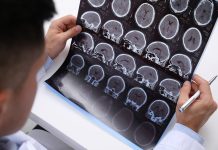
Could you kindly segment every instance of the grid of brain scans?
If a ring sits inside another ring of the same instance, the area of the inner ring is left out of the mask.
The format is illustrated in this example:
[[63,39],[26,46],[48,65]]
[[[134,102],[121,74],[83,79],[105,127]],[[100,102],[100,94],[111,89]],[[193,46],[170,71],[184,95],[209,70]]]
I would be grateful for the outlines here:
[[[65,61],[58,71],[46,82],[70,100],[74,102],[97,118],[105,124],[126,138],[130,141],[143,149],[148,149],[154,147],[162,135],[174,115],[180,89],[185,80],[191,80],[193,74],[198,64],[215,25],[218,13],[218,5],[216,1],[210,0],[197,0],[193,1],[189,0],[81,0],[77,23],[83,27],[83,31],[78,36],[73,38],[71,47],[68,55]],[[74,98],[77,94],[79,98]]]

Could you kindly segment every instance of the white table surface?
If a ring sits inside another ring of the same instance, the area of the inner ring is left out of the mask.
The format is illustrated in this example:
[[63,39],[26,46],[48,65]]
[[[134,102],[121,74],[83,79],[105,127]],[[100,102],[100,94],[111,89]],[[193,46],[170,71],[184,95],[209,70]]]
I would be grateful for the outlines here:
[[[134,145],[129,142],[112,131],[104,126],[102,127],[101,123],[97,121],[88,115],[90,119],[87,119],[87,113],[81,113],[77,107],[72,103],[68,101],[64,100],[64,98],[56,94],[53,90],[49,89],[47,85],[42,82],[39,86],[35,102],[32,111],[31,115],[31,119],[45,128],[61,139],[68,144],[76,149],[102,150],[102,149],[106,150],[117,149],[122,150],[137,149]],[[217,47],[218,29],[218,25],[216,25],[212,36],[206,48],[206,50],[196,71],[196,73],[202,76],[207,79],[210,79],[214,75],[218,74],[218,51]],[[206,124],[201,130],[200,133],[205,139],[205,146],[207,150],[218,150],[217,134],[218,136],[218,111],[214,113],[214,114]],[[79,5],[79,0],[55,0],[56,6],[58,13],[54,18],[54,19],[62,16],[71,14],[76,16],[78,11]],[[58,68],[64,60],[70,47],[66,46],[65,51],[56,59],[54,64],[49,71],[47,77],[54,73]],[[212,86],[213,95],[215,100],[218,102],[218,79]],[[45,25],[45,29],[47,30],[50,22]],[[69,45],[70,41],[68,41],[68,45]],[[176,120],[172,120],[173,123]],[[171,127],[173,124],[171,122]],[[107,133],[111,132],[112,134]]]

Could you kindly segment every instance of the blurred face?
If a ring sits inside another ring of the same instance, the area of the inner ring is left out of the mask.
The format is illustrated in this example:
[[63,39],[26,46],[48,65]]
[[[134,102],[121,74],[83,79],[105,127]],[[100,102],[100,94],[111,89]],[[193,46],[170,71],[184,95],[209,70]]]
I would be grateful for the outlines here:
[[37,85],[36,76],[40,68],[41,68],[45,61],[46,57],[45,53],[43,51],[43,54],[35,61],[30,70],[27,76],[20,88],[12,91],[10,90],[0,91],[1,96],[5,98],[0,99],[0,136],[4,136],[10,134],[11,134],[19,130],[23,126],[27,119],[31,110],[34,100],[36,93]]

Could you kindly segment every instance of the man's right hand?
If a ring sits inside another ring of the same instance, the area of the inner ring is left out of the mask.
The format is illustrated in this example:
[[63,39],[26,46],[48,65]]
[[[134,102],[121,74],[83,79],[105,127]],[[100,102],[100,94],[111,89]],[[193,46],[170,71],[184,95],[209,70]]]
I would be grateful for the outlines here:
[[[216,111],[217,107],[217,103],[214,101],[208,81],[204,80],[204,79],[197,75],[195,75],[193,79],[193,83],[186,81],[183,86],[180,92],[180,96],[178,102],[176,111],[177,123],[179,123],[190,128],[196,132],[199,132],[200,128],[204,125],[212,114]],[[184,112],[180,112],[179,109],[197,90],[200,90],[201,94],[197,100],[187,108]]]

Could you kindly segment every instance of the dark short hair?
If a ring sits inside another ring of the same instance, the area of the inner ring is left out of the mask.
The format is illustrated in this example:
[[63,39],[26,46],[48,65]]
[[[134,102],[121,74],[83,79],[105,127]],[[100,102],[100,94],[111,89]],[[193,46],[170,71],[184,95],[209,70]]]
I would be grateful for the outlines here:
[[0,3],[0,89],[10,88],[14,88],[18,87],[21,83],[23,79],[27,76],[28,72],[35,61],[42,54],[44,47],[44,37],[43,22],[54,16],[55,8],[53,0],[1,0]]

